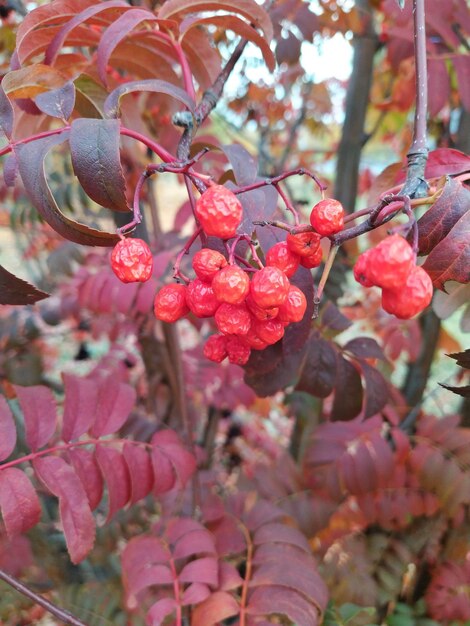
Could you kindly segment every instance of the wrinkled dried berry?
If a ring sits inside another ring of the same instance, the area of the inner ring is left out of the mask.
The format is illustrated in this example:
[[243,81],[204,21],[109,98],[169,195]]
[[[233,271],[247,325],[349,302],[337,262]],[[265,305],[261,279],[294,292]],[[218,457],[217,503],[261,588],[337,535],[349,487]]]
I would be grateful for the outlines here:
[[212,185],[197,199],[195,210],[196,216],[204,231],[208,235],[214,236],[223,239],[227,239],[235,236],[237,229],[242,219],[243,210],[240,202],[235,194],[225,187],[221,185]]
[[331,236],[341,231],[344,227],[344,209],[341,203],[334,199],[324,199],[317,203],[312,209],[310,216],[310,222],[315,231],[322,236]]
[[223,268],[213,277],[212,285],[216,298],[221,302],[227,302],[233,304],[238,304],[244,301],[250,289],[250,282],[247,274],[242,269],[237,266],[230,265]]
[[382,294],[382,306],[384,310],[400,319],[410,319],[425,309],[430,304],[433,293],[433,288],[431,279],[425,270],[419,266],[414,266],[403,284],[395,289],[383,289]]
[[179,284],[171,284],[162,287],[155,297],[154,304],[154,313],[157,319],[167,322],[175,322],[189,312],[186,300],[186,293],[187,289],[185,285]]
[[116,276],[124,283],[137,282],[145,282],[151,277],[153,266],[153,259],[151,251],[145,241],[137,238],[124,238],[119,241],[114,248],[111,254],[111,267]]

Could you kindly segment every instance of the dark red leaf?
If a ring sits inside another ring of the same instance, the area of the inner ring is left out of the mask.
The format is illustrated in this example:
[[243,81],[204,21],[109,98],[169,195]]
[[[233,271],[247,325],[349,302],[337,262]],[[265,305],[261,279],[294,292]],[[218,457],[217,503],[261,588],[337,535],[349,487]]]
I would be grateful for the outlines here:
[[24,472],[14,467],[3,469],[0,468],[0,508],[7,534],[10,538],[14,536],[25,532],[34,526],[39,522],[41,515],[41,506],[35,490],[29,479]]
[[[262,615],[279,614],[285,615],[297,626],[318,626],[321,622],[321,608],[315,601],[311,602],[305,599],[301,594],[283,587],[273,585],[269,587],[262,587],[255,590],[250,597],[248,605],[247,612],[252,615]],[[312,590],[313,597],[316,590]]]
[[62,437],[65,442],[77,439],[88,430],[92,423],[95,416],[98,394],[98,387],[96,382],[69,374],[62,374],[65,391],[65,398],[63,420]]
[[150,456],[147,450],[143,447],[129,443],[125,443],[123,449],[123,456],[128,468],[131,485],[131,494],[130,505],[135,503],[149,494],[153,487],[154,478]]
[[166,81],[155,79],[147,79],[138,81],[131,81],[121,85],[110,93],[104,104],[104,111],[107,118],[114,118],[118,117],[120,99],[127,94],[137,92],[149,92],[166,94],[176,99],[186,106],[189,111],[194,111],[195,107],[195,103],[184,90]]
[[470,385],[458,387],[459,386],[451,386],[441,383],[439,383],[440,386],[460,396],[465,397],[465,398],[470,397]]
[[18,159],[19,172],[26,190],[33,204],[45,221],[58,233],[67,239],[84,245],[101,246],[109,246],[117,243],[119,237],[115,234],[98,231],[68,218],[60,211],[48,185],[45,175],[44,164],[47,153],[54,147],[64,142],[68,138],[68,134],[66,130],[61,135],[42,138],[26,144],[18,144],[15,148],[15,153]]
[[36,458],[33,462],[33,466],[37,475],[51,493],[59,498],[59,508],[61,521],[69,554],[73,563],[77,563],[83,560],[93,547],[95,536],[95,525],[94,520],[83,485],[72,467],[59,457],[48,456]]
[[[445,238],[460,218],[466,214],[470,209],[470,190],[459,182],[448,178],[441,195],[438,199],[426,212],[418,221],[419,237],[419,253],[425,255],[430,254],[437,244]],[[470,158],[469,160],[469,170],[470,168]]]
[[363,395],[361,379],[359,372],[353,364],[338,353],[337,358],[337,364],[334,401],[330,417],[331,420],[347,420],[352,419],[360,413],[362,407]]
[[301,41],[293,34],[290,31],[285,38],[280,38],[277,43],[276,50],[276,59],[279,64],[286,63],[289,65],[293,65],[299,62],[301,47]]
[[197,559],[186,564],[181,571],[178,578],[182,583],[203,583],[214,587],[218,587],[218,560],[213,557],[206,557]]
[[187,587],[182,596],[181,601],[182,606],[193,605],[199,604],[208,598],[211,594],[211,590],[207,585],[199,583],[193,583]]
[[202,89],[209,89],[213,84],[221,70],[221,60],[220,55],[217,50],[213,47],[212,40],[206,31],[197,29],[193,29],[186,34],[183,40],[182,45],[191,67],[193,73],[198,83]]
[[[446,175],[457,175],[465,172],[470,171],[470,156],[458,150],[446,148],[439,148],[430,152],[427,160],[425,174],[426,178],[434,178]],[[404,172],[400,180],[404,180],[405,175]]]
[[444,283],[451,280],[462,283],[470,282],[470,211],[467,211],[455,224],[452,229],[445,238],[440,241],[427,258],[423,266],[432,279],[434,286],[440,289],[444,289]]
[[0,128],[9,140],[13,132],[14,116],[13,108],[9,99],[6,95],[2,86],[0,84]]
[[197,554],[215,554],[215,548],[214,539],[210,533],[205,529],[193,530],[187,533],[176,542],[173,553],[175,559],[185,558]]
[[454,359],[459,366],[466,369],[470,369],[470,349],[468,349],[462,352],[458,353],[447,354],[449,355],[446,355]]
[[325,305],[322,307],[320,319],[321,326],[326,329],[341,332],[350,327],[352,323],[346,316],[341,313],[337,306],[330,301],[327,301]]
[[445,61],[442,59],[435,58],[437,59],[427,58],[428,70],[428,96],[429,112],[431,117],[435,117],[448,102],[450,95],[450,80]]
[[46,91],[36,96],[35,103],[40,110],[47,115],[61,119],[65,122],[69,119],[72,114],[75,104],[75,86],[73,82],[68,82],[58,88]]
[[386,381],[382,374],[374,367],[373,367],[363,360],[359,360],[360,366],[366,383],[365,395],[364,418],[368,418],[379,412],[387,403],[389,399],[389,389]]
[[99,387],[95,420],[91,428],[91,432],[94,437],[100,437],[117,432],[126,421],[135,403],[136,395],[134,388],[127,384],[119,382],[114,374],[100,381]]
[[381,348],[375,339],[367,337],[359,337],[351,340],[346,343],[343,349],[351,353],[358,358],[369,358],[385,360],[385,356]]
[[35,563],[29,539],[25,536],[21,535],[8,539],[3,532],[0,535],[0,568],[13,576],[21,576],[27,568],[30,568]]
[[84,119],[77,119],[71,124],[70,139],[71,156],[74,171],[86,193],[97,203],[107,208],[118,211],[129,211],[126,196],[126,187],[120,159],[119,143],[120,139],[120,122],[116,120]]
[[254,533],[254,544],[258,546],[267,543],[279,543],[292,545],[300,549],[309,554],[311,554],[311,550],[308,541],[302,533],[296,529],[282,523],[274,522],[262,526]]
[[174,487],[178,478],[180,485],[185,486],[187,482],[194,472],[196,468],[196,461],[194,457],[182,444],[177,434],[170,430],[163,430],[154,435],[151,442],[152,446],[152,451],[151,453],[155,479],[155,487],[154,491],[158,495],[170,490]]
[[14,450],[16,443],[16,426],[12,412],[5,398],[0,395],[0,461],[7,459]]
[[12,274],[0,265],[0,304],[24,305],[31,304],[49,297],[49,294],[39,290],[35,287],[22,279]]
[[458,91],[461,102],[464,108],[468,111],[470,111],[470,55],[466,54],[456,54],[452,59],[455,70],[457,75]]
[[47,444],[55,431],[57,418],[55,400],[51,390],[43,386],[37,386],[23,387],[14,385],[14,388],[24,417],[25,427],[26,443],[31,450],[35,451]]
[[107,522],[119,511],[124,508],[131,498],[131,486],[128,468],[121,454],[118,450],[105,446],[96,446],[96,459],[101,470],[108,492],[108,509]]
[[300,379],[296,387],[299,391],[305,391],[317,397],[324,398],[330,395],[333,390],[335,384],[337,368],[336,352],[330,341],[325,340],[318,334],[313,334],[307,345],[307,355]]
[[192,619],[192,626],[213,626],[221,621],[238,614],[240,610],[237,602],[231,594],[221,591],[217,591],[201,604],[194,608]]
[[245,186],[251,184],[257,180],[258,166],[257,160],[240,144],[229,144],[221,147],[222,151],[224,152],[232,166],[236,181],[239,186]]
[[5,157],[4,161],[3,174],[4,179],[6,187],[14,187],[18,173],[18,165],[16,157],[14,154],[10,154]]
[[95,457],[94,453],[81,447],[69,449],[68,454],[69,460],[81,482],[86,492],[91,510],[95,509],[101,501],[103,494],[104,481]]

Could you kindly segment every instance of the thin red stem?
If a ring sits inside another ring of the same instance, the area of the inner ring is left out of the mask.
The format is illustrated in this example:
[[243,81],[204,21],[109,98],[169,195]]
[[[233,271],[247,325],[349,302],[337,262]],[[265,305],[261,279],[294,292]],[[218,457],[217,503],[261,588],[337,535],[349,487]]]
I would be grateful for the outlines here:
[[259,266],[262,269],[264,266],[257,254],[255,246],[251,238],[247,234],[237,235],[230,249],[229,260],[229,264],[233,265],[235,257],[235,251],[236,247],[240,241],[246,241],[250,249],[253,259]]
[[196,97],[192,73],[186,56],[180,43],[165,33],[159,31],[156,33],[158,37],[170,44],[175,51],[181,66],[184,86],[186,91],[191,98],[195,101]]
[[14,146],[28,143],[48,137],[63,133],[64,132],[70,130],[70,125],[69,125],[56,129],[42,132],[20,140],[10,142],[9,144],[0,150],[0,156],[3,156],[11,152]]
[[173,591],[176,603],[176,626],[182,626],[182,610],[180,594],[180,589],[178,575],[175,564],[174,559],[170,557],[169,564],[173,579]]
[[198,226],[192,235],[185,244],[183,248],[179,253],[176,259],[173,269],[173,278],[178,278],[182,279],[185,283],[189,283],[190,279],[183,274],[180,269],[181,262],[184,256],[189,253],[190,248],[203,231],[202,232],[202,227]]
[[138,132],[128,128],[121,126],[120,129],[120,134],[126,136],[130,137],[144,144],[165,162],[167,163],[176,161],[175,157],[159,144],[155,142],[148,137]]
[[299,214],[288,197],[282,189],[278,183],[274,183],[274,187],[285,203],[286,209],[292,213],[294,217],[295,224],[297,227],[300,223]]

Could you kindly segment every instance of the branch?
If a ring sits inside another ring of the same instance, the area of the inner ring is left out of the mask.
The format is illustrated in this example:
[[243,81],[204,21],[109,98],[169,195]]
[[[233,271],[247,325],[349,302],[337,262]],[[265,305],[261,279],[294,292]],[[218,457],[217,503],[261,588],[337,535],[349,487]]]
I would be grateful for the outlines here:
[[413,0],[414,30],[415,69],[416,77],[416,101],[412,144],[407,155],[407,175],[405,184],[400,195],[407,195],[411,198],[419,198],[427,195],[428,188],[425,178],[425,169],[428,156],[427,139],[427,110],[428,106],[427,81],[426,40],[426,33],[424,0]]
[[87,626],[86,624],[67,611],[59,607],[35,592],[15,578],[4,571],[0,569],[0,580],[2,580],[8,584],[17,591],[48,611],[62,622],[74,626]]

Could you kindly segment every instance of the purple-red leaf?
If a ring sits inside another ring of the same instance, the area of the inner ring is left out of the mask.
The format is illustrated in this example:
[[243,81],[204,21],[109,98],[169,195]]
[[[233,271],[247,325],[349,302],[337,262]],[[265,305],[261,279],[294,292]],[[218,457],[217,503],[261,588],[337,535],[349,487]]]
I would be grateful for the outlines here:
[[444,283],[452,280],[461,283],[465,283],[470,282],[470,211],[467,211],[455,224],[452,229],[443,240],[439,242],[429,255],[424,263],[423,267],[430,276],[433,282],[434,286],[440,289],[444,289]]
[[195,108],[195,104],[186,91],[166,81],[157,79],[148,79],[137,81],[131,81],[121,85],[112,91],[107,98],[104,104],[104,111],[107,118],[114,118],[118,116],[120,99],[125,95],[135,92],[150,92],[166,94],[176,99],[186,106],[188,110],[192,112]]
[[14,116],[13,108],[9,99],[6,95],[2,86],[0,84],[0,128],[9,140],[13,132]]
[[309,341],[307,347],[307,357],[302,371],[301,376],[296,388],[301,391],[305,391],[317,397],[324,398],[330,395],[333,390],[336,378],[337,366],[336,352],[332,345],[329,341],[322,338],[317,334],[312,336]]
[[74,171],[86,193],[97,203],[112,210],[126,212],[130,210],[127,204],[125,181],[121,165],[119,148],[120,134],[120,122],[116,120],[90,119],[77,119],[71,124],[70,139],[71,156]]
[[185,565],[179,575],[179,580],[184,583],[202,583],[214,587],[218,586],[218,560],[213,557],[204,557],[192,561]]
[[389,397],[389,389],[386,381],[382,374],[374,367],[370,365],[364,360],[359,360],[359,361],[366,385],[365,395],[364,418],[368,418],[378,413],[387,404]]
[[23,387],[14,385],[14,388],[21,408],[24,416],[26,442],[29,448],[34,452],[48,443],[55,431],[57,418],[55,399],[50,389],[43,386],[37,386]]
[[63,419],[62,437],[65,443],[78,438],[88,430],[94,420],[95,416],[98,394],[98,386],[94,381],[82,378],[69,374],[62,374],[65,391],[65,399]]
[[456,54],[452,60],[457,76],[458,91],[463,107],[468,111],[470,111],[470,55],[466,54]]
[[[470,171],[470,156],[456,149],[444,148],[438,148],[430,152],[426,165],[425,178],[434,178],[449,175],[457,175],[465,172]],[[405,174],[404,171],[399,179],[404,181]]]
[[213,536],[206,530],[202,526],[200,530],[193,530],[187,533],[176,542],[173,552],[175,559],[184,558],[197,554],[207,553],[211,554],[215,554],[215,546]]
[[74,221],[65,216],[60,210],[52,194],[46,179],[44,168],[44,163],[47,153],[54,147],[64,142],[68,137],[68,133],[65,131],[58,136],[45,137],[26,144],[19,144],[15,146],[15,151],[18,161],[19,172],[27,193],[35,207],[43,218],[54,230],[65,238],[84,245],[101,246],[109,246],[115,244],[120,239],[116,234],[103,232],[91,228],[83,224]]
[[3,167],[3,175],[6,187],[14,187],[18,173],[18,165],[16,157],[13,153],[11,153],[5,157]]
[[29,479],[24,472],[16,468],[13,467],[0,470],[0,508],[7,534],[10,538],[14,536],[25,532],[34,526],[39,522],[41,515],[41,507],[35,490]]
[[330,417],[331,420],[347,420],[352,419],[360,413],[362,407],[363,393],[361,379],[359,372],[352,363],[341,355],[337,353],[337,365],[335,387],[335,395]]
[[181,601],[182,606],[193,605],[199,604],[208,598],[211,594],[211,590],[207,585],[200,583],[193,583],[187,587],[182,596]]
[[59,498],[60,517],[69,554],[73,563],[77,563],[83,560],[93,547],[95,536],[95,525],[85,490],[79,478],[72,467],[59,457],[48,456],[36,458],[33,462],[33,466],[37,475],[51,493]]
[[68,450],[68,456],[70,461],[86,492],[91,510],[95,509],[102,499],[104,483],[103,478],[95,457],[94,453],[81,447]]
[[[425,255],[430,254],[437,244],[445,238],[460,218],[466,214],[470,209],[470,190],[457,180],[448,179],[444,187],[440,196],[437,200],[418,221],[419,243],[419,253]],[[470,158],[469,160],[469,170],[470,168]]]
[[310,554],[312,553],[308,542],[304,535],[301,532],[294,528],[281,523],[273,522],[275,523],[266,524],[262,526],[255,532],[254,539],[255,545],[261,545],[267,543],[283,543],[293,545]]
[[12,412],[6,400],[3,396],[0,396],[0,461],[7,459],[14,450],[16,443],[16,427]]
[[109,521],[117,512],[125,507],[131,496],[131,489],[129,473],[127,466],[121,454],[118,450],[104,446],[97,446],[96,451],[96,459],[103,475],[108,491],[108,510],[107,521]]
[[44,113],[50,116],[58,118],[66,122],[70,117],[73,111],[75,104],[75,87],[74,83],[69,81],[62,86],[42,93],[36,96],[34,100],[37,107]]
[[175,599],[171,598],[164,598],[159,600],[153,604],[147,613],[147,624],[150,624],[152,626],[161,626],[167,617],[175,611],[177,607],[177,603]]
[[120,382],[112,375],[101,381],[100,380],[95,420],[92,425],[91,432],[94,437],[100,437],[117,432],[126,421],[135,403],[136,395],[134,388],[127,384]]
[[123,449],[123,456],[128,468],[131,486],[131,495],[130,504],[133,504],[148,495],[152,489],[154,478],[150,456],[147,450],[143,447],[129,443],[125,443]]
[[155,478],[155,487],[154,491],[158,495],[170,490],[174,487],[178,480],[183,488],[196,469],[196,461],[193,455],[184,447],[176,433],[170,430],[165,430],[156,433],[151,440],[152,450],[151,454]]
[[273,585],[269,587],[262,587],[255,590],[250,597],[247,612],[252,615],[261,615],[280,614],[285,615],[297,626],[317,626],[321,621],[321,610],[325,607],[321,607],[314,601],[310,602],[297,592],[283,587]]
[[194,608],[192,619],[192,626],[212,626],[230,617],[237,615],[240,610],[238,603],[232,595],[226,592],[218,591],[213,594],[201,604]]
[[361,358],[370,358],[382,360],[386,360],[384,354],[381,348],[375,339],[367,337],[357,337],[347,342],[343,349],[351,353],[356,357]]
[[22,279],[12,274],[0,265],[0,304],[24,305],[31,304],[49,297],[49,294],[39,290],[35,287]]

